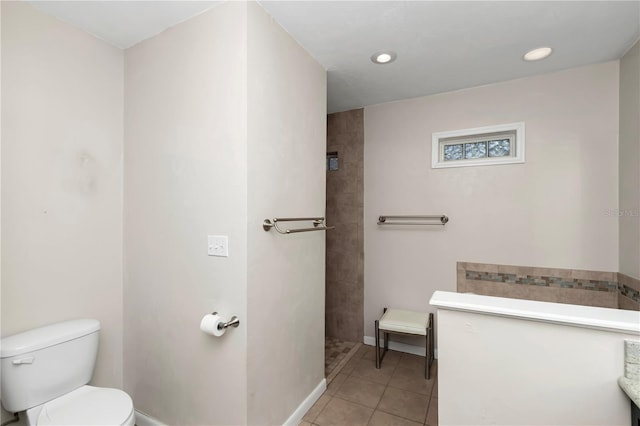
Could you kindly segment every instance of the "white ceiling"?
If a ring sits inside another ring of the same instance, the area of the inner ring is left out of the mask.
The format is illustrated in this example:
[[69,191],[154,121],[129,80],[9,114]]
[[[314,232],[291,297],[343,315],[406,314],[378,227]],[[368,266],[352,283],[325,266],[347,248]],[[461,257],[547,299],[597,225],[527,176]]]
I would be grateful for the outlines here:
[[220,1],[163,1],[145,0],[129,1],[107,0],[96,1],[92,0],[68,1],[46,0],[25,0],[39,9],[118,47],[124,49],[153,36],[222,2]]
[[[340,111],[395,100],[465,88],[619,58],[640,35],[640,2],[587,1],[552,2],[534,1],[332,1],[289,2],[285,1],[261,1],[262,5],[294,38],[328,69],[328,111]],[[528,63],[520,59],[526,51],[541,46],[554,47],[552,56],[540,62]],[[391,64],[375,65],[369,60],[372,53],[387,49],[395,50],[398,59]]]
[[[307,50],[328,70],[328,112],[335,112],[390,101],[460,89],[594,63],[617,59],[640,37],[640,1],[401,1],[262,1],[261,5]],[[127,48],[219,3],[214,1],[29,1],[40,9],[122,48]],[[550,45],[555,51],[548,59],[531,64],[520,59],[528,49]],[[397,51],[397,61],[386,65],[374,65],[369,59],[372,53],[387,49]]]

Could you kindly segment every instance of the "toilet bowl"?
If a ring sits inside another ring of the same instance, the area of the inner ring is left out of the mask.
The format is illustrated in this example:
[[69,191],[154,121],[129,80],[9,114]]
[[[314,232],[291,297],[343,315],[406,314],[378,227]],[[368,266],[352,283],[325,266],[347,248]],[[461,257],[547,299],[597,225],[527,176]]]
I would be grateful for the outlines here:
[[100,324],[96,319],[79,319],[42,327],[4,338],[0,342],[0,365],[2,372],[0,383],[3,407],[10,412],[26,412],[27,425],[34,426],[64,425],[71,426],[109,425],[114,426],[133,426],[135,422],[135,413],[133,403],[129,395],[118,389],[97,387],[88,385],[93,373],[97,354]]
[[46,403],[26,411],[27,419],[27,425],[32,426],[66,425],[71,426],[97,425],[130,426],[135,425],[135,413],[132,401],[128,394],[118,389],[95,387],[86,385]]

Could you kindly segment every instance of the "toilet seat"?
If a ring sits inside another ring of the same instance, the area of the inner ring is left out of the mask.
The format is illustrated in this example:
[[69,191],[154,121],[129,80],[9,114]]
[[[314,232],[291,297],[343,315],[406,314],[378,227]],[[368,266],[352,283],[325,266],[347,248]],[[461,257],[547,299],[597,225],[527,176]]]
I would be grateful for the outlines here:
[[85,385],[71,392],[44,404],[40,413],[36,425],[41,426],[66,425],[71,426],[76,425],[133,426],[135,422],[135,415],[132,401],[129,395],[121,390],[110,388],[102,388]]

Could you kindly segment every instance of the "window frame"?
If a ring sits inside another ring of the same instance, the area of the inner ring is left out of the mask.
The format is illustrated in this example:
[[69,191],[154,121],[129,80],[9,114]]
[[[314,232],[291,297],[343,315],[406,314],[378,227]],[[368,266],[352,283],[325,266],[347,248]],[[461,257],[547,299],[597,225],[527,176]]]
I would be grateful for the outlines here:
[[[525,163],[525,122],[517,122],[512,123],[480,127],[451,131],[438,132],[432,133],[432,168],[468,167],[473,166],[507,164]],[[494,139],[509,139],[512,151],[515,150],[513,155],[498,157],[489,157],[487,145],[487,157],[472,159],[467,159],[444,161],[444,146],[462,144],[464,153],[464,144],[491,140]],[[501,133],[511,133],[514,135],[496,135]]]

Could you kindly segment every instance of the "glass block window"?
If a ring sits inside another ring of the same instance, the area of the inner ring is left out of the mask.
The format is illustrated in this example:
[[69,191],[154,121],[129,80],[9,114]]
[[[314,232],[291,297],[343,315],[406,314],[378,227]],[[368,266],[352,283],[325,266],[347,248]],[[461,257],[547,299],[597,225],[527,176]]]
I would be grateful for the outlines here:
[[494,164],[524,163],[524,123],[513,123],[504,125],[493,126],[455,131],[434,133],[432,137],[432,168],[471,166]]
[[444,161],[461,160],[463,157],[463,144],[450,144],[444,146]]
[[487,141],[479,142],[466,143],[464,144],[465,150],[465,154],[464,159],[470,159],[483,158],[487,156]]
[[499,157],[510,156],[511,142],[509,139],[503,139],[501,140],[494,140],[488,141],[488,157]]

